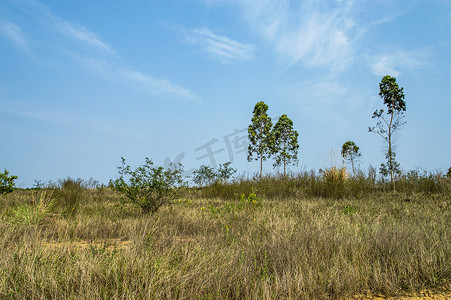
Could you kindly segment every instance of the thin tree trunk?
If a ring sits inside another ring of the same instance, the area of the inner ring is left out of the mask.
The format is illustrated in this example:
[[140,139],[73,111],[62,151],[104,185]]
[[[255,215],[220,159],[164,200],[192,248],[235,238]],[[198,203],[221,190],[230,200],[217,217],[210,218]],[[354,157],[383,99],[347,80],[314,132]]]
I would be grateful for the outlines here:
[[261,155],[260,158],[260,182],[262,179],[262,167],[263,155]]
[[[260,144],[260,182],[262,178],[262,167],[263,157],[264,153],[263,155],[263,150],[264,146],[262,145],[263,141],[261,141]],[[260,131],[260,138],[262,137],[263,133],[263,129],[262,127],[263,125],[261,124],[259,129]]]
[[389,147],[388,152],[389,150],[389,155],[390,169],[391,183],[393,187],[393,191],[395,191],[395,186],[393,168],[393,157],[391,139],[392,130],[392,126],[394,111],[394,100],[392,96],[392,109],[390,122],[389,127],[389,135],[388,133],[389,141]]
[[284,177],[286,177],[286,162],[284,157]]
[[285,148],[286,148],[285,144],[285,140],[284,138],[283,145],[283,156],[284,172],[284,178],[286,175],[286,155],[285,151],[286,153]]

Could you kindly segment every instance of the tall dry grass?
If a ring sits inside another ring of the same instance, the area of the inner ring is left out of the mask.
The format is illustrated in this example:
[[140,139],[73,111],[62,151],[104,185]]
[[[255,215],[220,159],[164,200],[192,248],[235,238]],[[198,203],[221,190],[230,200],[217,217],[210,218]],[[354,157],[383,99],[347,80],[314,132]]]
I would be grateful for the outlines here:
[[[358,187],[365,191],[357,196],[323,197],[324,178],[307,173],[295,178],[266,178],[259,182],[243,181],[228,186],[220,185],[199,191],[193,190],[187,191],[185,197],[163,207],[153,216],[142,214],[138,208],[122,202],[119,196],[107,190],[84,190],[76,213],[70,219],[61,212],[47,222],[32,224],[11,221],[9,211],[32,195],[31,191],[16,192],[1,200],[0,233],[0,299],[335,299],[370,291],[387,295],[397,295],[401,292],[443,287],[451,281],[451,204],[449,191],[384,193],[378,185],[372,194],[365,188],[368,182]],[[217,193],[226,197],[201,197],[201,193]],[[348,178],[346,184],[358,184],[358,179]]]
[[[317,173],[314,171],[296,173],[287,176],[273,175],[264,176],[261,180],[243,176],[228,184],[216,183],[205,187],[199,188],[195,191],[189,189],[188,194],[203,198],[213,198],[218,197],[224,199],[234,199],[239,195],[243,193],[249,193],[253,187],[267,198],[275,199],[280,198],[317,197],[338,199],[348,197],[357,197],[368,196],[378,194],[390,193],[392,189],[390,182],[376,177],[376,170],[370,167],[366,173],[359,169],[353,177],[348,173],[344,167],[333,166]],[[432,173],[417,171],[409,171],[396,178],[396,186],[398,191],[402,193],[451,193],[451,179],[440,173]]]

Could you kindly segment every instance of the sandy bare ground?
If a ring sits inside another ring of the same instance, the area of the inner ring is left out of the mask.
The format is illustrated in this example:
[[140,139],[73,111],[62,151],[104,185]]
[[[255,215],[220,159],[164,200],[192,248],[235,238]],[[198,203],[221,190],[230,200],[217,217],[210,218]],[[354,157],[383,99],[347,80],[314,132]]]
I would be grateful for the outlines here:
[[393,297],[389,297],[382,295],[378,294],[372,295],[370,291],[365,295],[358,295],[345,299],[348,300],[358,300],[356,299],[367,300],[397,300],[451,300],[451,290],[449,287],[441,291],[423,290],[417,293],[411,294],[407,294],[399,296]]

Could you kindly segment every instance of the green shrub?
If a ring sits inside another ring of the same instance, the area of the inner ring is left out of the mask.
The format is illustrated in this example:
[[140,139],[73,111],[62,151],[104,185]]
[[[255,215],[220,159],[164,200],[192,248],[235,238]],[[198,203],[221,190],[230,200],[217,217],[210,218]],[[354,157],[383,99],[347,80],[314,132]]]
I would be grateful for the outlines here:
[[215,173],[213,168],[209,166],[204,165],[200,165],[199,169],[193,171],[193,182],[199,187],[207,186],[212,184],[216,182],[216,173]]
[[231,162],[227,162],[219,165],[219,168],[217,172],[217,180],[221,183],[227,183],[233,176],[237,171],[237,170],[231,167],[230,166]]
[[62,210],[62,215],[66,217],[74,217],[78,211],[82,197],[82,193],[84,189],[83,180],[79,178],[75,179],[68,177],[65,179],[60,179],[58,184],[59,188],[57,190],[57,199],[58,205]]
[[210,166],[202,165],[198,169],[193,171],[193,182],[199,187],[204,187],[211,186],[215,184],[227,184],[233,177],[233,175],[238,171],[230,166],[231,162],[227,162],[223,164],[220,164],[218,169],[216,170]]
[[6,195],[9,193],[13,192],[15,184],[14,181],[15,180],[19,177],[14,175],[8,176],[9,172],[5,169],[4,173],[0,173],[0,194]]
[[120,177],[114,180],[110,180],[110,187],[114,190],[124,194],[127,199],[132,203],[137,205],[142,209],[144,213],[154,213],[166,202],[176,197],[176,188],[184,186],[183,179],[181,175],[183,170],[180,164],[177,165],[173,164],[166,170],[162,167],[155,167],[152,161],[146,157],[145,164],[138,167],[133,171],[130,166],[125,164],[125,160],[122,156],[122,166],[118,167],[118,172]]

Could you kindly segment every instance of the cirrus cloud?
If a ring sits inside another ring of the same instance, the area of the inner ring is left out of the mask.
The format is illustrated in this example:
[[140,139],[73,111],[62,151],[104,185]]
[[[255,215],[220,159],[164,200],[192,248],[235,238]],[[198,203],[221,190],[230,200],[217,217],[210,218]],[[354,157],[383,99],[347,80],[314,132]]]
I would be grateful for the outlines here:
[[[82,63],[90,71],[94,74],[115,83],[124,84],[134,89],[154,95],[158,95],[165,94],[173,98],[180,98],[200,102],[194,94],[188,89],[180,86],[167,80],[158,78],[144,73],[123,62],[123,60],[116,52],[113,47],[109,45],[97,34],[85,27],[77,23],[69,21],[55,14],[46,6],[35,0],[20,0],[11,2],[9,8],[32,23],[48,34],[41,36],[33,36],[34,39],[44,41],[44,43],[61,52],[70,58]],[[25,35],[20,26],[12,23],[0,20],[0,34],[6,37],[17,46],[23,50],[29,49]]]
[[252,59],[254,56],[254,46],[236,41],[224,36],[213,33],[212,31],[206,28],[197,28],[199,29],[187,30],[183,30],[186,40],[190,43],[199,46],[211,59],[226,63],[233,61],[246,61]]
[[399,76],[402,72],[402,70],[409,70],[409,71],[425,67],[425,66],[430,65],[429,58],[431,56],[429,50],[425,50],[407,51],[398,50],[393,52],[376,55],[368,59],[368,63],[373,74],[377,76],[383,76],[389,74],[392,76]]
[[18,26],[18,25],[5,20],[0,20],[0,35],[4,36],[5,38],[9,40],[17,47],[22,50],[26,52],[30,51],[29,47],[28,42],[20,26]]

